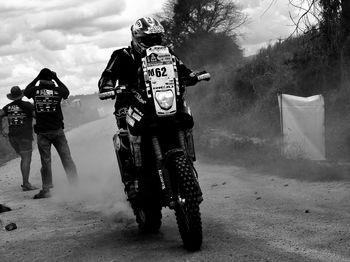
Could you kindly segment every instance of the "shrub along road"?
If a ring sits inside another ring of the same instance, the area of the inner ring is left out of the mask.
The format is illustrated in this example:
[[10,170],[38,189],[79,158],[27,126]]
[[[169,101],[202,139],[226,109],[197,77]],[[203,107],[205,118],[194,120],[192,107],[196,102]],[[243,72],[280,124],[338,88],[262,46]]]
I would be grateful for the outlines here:
[[[54,190],[52,199],[33,200],[32,196],[38,191],[20,192],[19,160],[15,159],[0,168],[0,202],[12,208],[12,211],[0,214],[3,227],[11,222],[17,223],[17,230],[6,231],[2,228],[0,232],[0,257],[2,262],[11,261],[131,261],[350,261],[350,182],[306,182],[255,173],[247,169],[229,165],[212,165],[199,160],[197,166],[204,195],[204,201],[201,206],[204,235],[203,246],[201,252],[189,253],[183,249],[173,213],[167,209],[163,211],[163,223],[160,233],[155,235],[139,235],[131,212],[126,203],[120,180],[111,138],[114,131],[114,119],[108,118],[87,124],[68,133],[68,139],[80,176],[80,184],[78,188],[70,188],[57,154],[53,151]],[[37,150],[33,156],[31,179],[35,185],[40,186],[40,163]]]

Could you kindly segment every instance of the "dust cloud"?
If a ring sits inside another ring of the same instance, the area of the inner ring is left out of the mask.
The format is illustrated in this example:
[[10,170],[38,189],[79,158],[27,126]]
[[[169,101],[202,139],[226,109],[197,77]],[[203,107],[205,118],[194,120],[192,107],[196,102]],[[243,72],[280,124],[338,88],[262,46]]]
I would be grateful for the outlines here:
[[115,132],[115,121],[113,116],[86,124],[67,133],[66,133],[72,156],[77,167],[79,178],[79,185],[75,187],[69,185],[59,157],[53,148],[53,173],[54,187],[52,200],[62,204],[73,205],[80,205],[83,209],[93,212],[99,212],[106,219],[112,223],[118,223],[129,224],[133,219],[133,214],[126,200],[124,193],[117,162],[112,142],[112,137]]

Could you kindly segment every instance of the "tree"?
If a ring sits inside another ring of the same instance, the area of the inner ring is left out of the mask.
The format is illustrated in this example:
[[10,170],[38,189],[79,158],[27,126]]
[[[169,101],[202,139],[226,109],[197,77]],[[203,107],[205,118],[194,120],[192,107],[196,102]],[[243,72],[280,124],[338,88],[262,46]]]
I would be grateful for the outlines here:
[[[335,70],[340,74],[341,83],[350,81],[350,77],[349,73],[350,67],[350,0],[302,0],[295,3],[297,0],[289,0],[289,2],[292,6],[297,7],[301,11],[299,17],[292,19],[296,25],[295,32],[301,32],[308,34],[313,33],[318,43],[319,54],[323,57],[323,63],[332,68],[339,68]],[[311,25],[310,21],[310,17],[312,17],[317,21],[315,25]],[[306,26],[303,30],[302,24]],[[316,44],[311,45],[316,46]]]
[[224,60],[233,59],[238,57],[242,57],[242,52],[237,43],[237,29],[246,22],[247,18],[232,1],[226,0],[168,0],[165,5],[164,10],[160,18],[166,30],[166,34],[167,42],[172,44],[175,51],[181,53],[185,61],[195,66],[199,64],[214,64],[220,61],[226,63]]
[[237,29],[247,21],[247,16],[243,14],[233,2],[228,0],[169,0],[165,6],[162,19],[167,28],[169,33],[168,35],[171,41],[175,46],[179,45],[191,35],[197,33],[203,34],[204,33],[222,33],[225,35],[230,36],[235,35]]
[[[289,3],[293,6],[299,8],[301,12],[298,17],[295,18],[291,17],[296,27],[294,32],[298,33],[300,31],[307,33],[312,29],[317,28],[320,34],[327,45],[327,49],[332,52],[337,52],[342,48],[350,33],[350,0],[301,0],[296,5],[295,0],[289,0]],[[310,21],[310,16],[316,20],[316,24],[312,24]],[[302,23],[306,28],[302,28]]]

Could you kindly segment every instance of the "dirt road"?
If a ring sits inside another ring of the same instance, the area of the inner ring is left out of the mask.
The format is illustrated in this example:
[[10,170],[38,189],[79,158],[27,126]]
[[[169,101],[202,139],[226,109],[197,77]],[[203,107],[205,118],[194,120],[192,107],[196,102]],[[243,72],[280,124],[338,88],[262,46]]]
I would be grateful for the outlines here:
[[[13,231],[0,230],[0,262],[31,261],[161,261],[328,261],[350,261],[350,184],[342,182],[309,183],[252,173],[251,171],[233,166],[210,165],[198,160],[197,166],[204,195],[204,201],[201,206],[204,234],[203,250],[193,253],[183,250],[173,213],[167,209],[163,211],[163,225],[159,234],[148,236],[140,235],[130,210],[127,205],[123,194],[111,140],[114,129],[114,122],[111,117],[85,125],[68,133],[68,137],[73,157],[78,167],[81,183],[77,190],[69,187],[62,167],[57,155],[53,149],[54,190],[52,199],[33,200],[32,196],[37,192],[21,192],[20,187],[19,162],[17,158],[0,168],[0,203],[5,204],[14,210],[0,214],[3,226],[13,221],[19,227]],[[40,163],[37,151],[34,151],[31,178],[34,185],[41,186],[39,170]]]

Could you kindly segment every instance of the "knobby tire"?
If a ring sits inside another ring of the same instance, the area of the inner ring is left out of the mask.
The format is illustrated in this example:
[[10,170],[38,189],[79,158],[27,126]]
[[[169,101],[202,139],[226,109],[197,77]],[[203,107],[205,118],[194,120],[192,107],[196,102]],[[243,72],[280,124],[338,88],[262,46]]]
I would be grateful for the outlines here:
[[179,155],[174,158],[173,172],[176,174],[178,187],[177,191],[178,195],[183,199],[185,199],[185,203],[181,205],[179,203],[175,208],[175,213],[178,226],[181,237],[185,248],[190,251],[194,251],[199,250],[202,244],[202,227],[201,216],[199,207],[198,194],[198,183],[196,179],[191,165],[184,155]]

